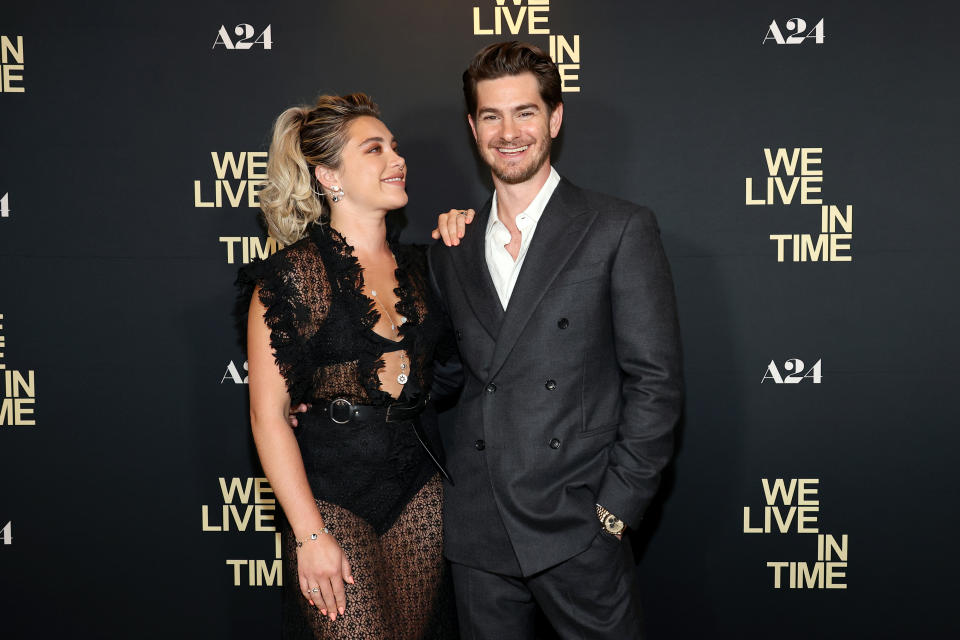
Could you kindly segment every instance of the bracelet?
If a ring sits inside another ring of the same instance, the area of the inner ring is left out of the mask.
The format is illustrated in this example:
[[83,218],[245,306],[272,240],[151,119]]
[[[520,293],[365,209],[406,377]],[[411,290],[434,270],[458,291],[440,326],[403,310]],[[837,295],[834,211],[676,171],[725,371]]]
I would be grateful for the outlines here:
[[[332,535],[329,529],[325,526],[318,531],[309,535],[309,540],[316,540],[319,538],[319,534],[325,534]],[[303,545],[303,541],[299,540],[295,540],[296,548],[300,549]]]

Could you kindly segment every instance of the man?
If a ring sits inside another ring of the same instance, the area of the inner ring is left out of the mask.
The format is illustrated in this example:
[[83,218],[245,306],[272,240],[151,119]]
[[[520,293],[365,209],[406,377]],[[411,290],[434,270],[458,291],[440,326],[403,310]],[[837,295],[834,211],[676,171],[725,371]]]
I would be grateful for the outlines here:
[[477,224],[460,240],[463,218],[455,212],[441,216],[440,230],[452,246],[437,243],[429,252],[434,283],[450,315],[458,342],[465,381],[454,428],[443,434],[448,466],[456,484],[445,486],[445,552],[452,564],[461,632],[465,638],[515,639],[532,638],[535,608],[538,604],[563,638],[635,638],[641,635],[632,553],[620,534],[638,525],[657,488],[661,471],[672,454],[672,433],[681,408],[681,371],[673,285],[653,214],[646,208],[578,188],[558,175],[550,164],[550,144],[560,131],[564,113],[557,67],[540,48],[512,42],[492,45],[478,53],[463,76],[469,123],[482,159],[490,166],[496,192],[477,216]]

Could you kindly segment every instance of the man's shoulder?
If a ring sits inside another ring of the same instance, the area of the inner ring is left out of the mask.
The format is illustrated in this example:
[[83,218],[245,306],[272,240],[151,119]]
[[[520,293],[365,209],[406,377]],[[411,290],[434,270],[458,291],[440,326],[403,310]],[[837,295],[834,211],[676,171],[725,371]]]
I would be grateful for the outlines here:
[[567,181],[567,185],[573,190],[582,201],[586,208],[599,214],[597,222],[619,226],[624,225],[631,221],[642,226],[649,225],[656,225],[655,215],[649,207],[635,203],[619,197],[608,194],[579,187]]
[[[488,199],[478,211],[472,222],[466,227],[466,236],[461,240],[460,245],[452,247],[445,245],[441,239],[426,247],[428,262],[431,266],[447,264],[456,254],[462,254],[465,250],[466,238],[478,234],[484,235],[487,231],[487,225],[492,199]],[[475,241],[476,237],[470,240]]]
[[[441,239],[426,247],[426,254],[427,268],[430,273],[434,274],[433,277],[439,277],[444,274],[456,272],[453,266],[453,261],[457,252],[462,252],[463,246],[450,247],[446,246]],[[477,230],[474,229],[468,229],[467,233]]]
[[451,254],[451,250],[455,248],[446,246],[442,240],[438,240],[426,246],[426,255],[429,263],[433,264],[438,261],[447,259]]

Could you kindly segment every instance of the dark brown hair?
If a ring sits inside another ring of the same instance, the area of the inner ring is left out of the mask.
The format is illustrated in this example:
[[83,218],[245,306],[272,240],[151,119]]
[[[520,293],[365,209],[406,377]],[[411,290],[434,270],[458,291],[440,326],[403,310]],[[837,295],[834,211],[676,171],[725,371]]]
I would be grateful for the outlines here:
[[542,99],[551,113],[562,102],[561,83],[559,72],[555,64],[543,50],[532,44],[515,41],[491,44],[477,53],[463,74],[463,91],[468,113],[472,116],[477,116],[477,83],[481,80],[495,79],[530,72],[536,77]]

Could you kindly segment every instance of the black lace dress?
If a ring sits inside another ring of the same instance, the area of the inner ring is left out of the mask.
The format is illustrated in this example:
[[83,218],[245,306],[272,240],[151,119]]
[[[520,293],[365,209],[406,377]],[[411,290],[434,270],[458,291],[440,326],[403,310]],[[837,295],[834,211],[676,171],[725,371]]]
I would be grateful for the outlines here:
[[[299,415],[297,437],[307,476],[323,520],[343,549],[352,567],[355,585],[346,584],[347,612],[333,623],[300,594],[294,536],[287,521],[281,519],[283,546],[283,638],[391,639],[456,638],[456,623],[446,566],[442,556],[442,482],[410,423],[336,423],[318,411]],[[352,403],[382,405],[394,400],[380,388],[378,373],[384,352],[403,348],[407,353],[411,372],[404,394],[430,389],[432,362],[451,348],[447,324],[429,286],[425,254],[421,248],[390,243],[397,261],[397,314],[408,320],[399,326],[400,342],[393,342],[372,331],[380,317],[372,301],[363,294],[363,272],[345,239],[328,225],[312,225],[308,236],[268,258],[241,269],[238,280],[247,303],[257,284],[277,363],[294,404],[344,398]],[[420,418],[426,428],[435,427],[436,414],[430,406]]]

